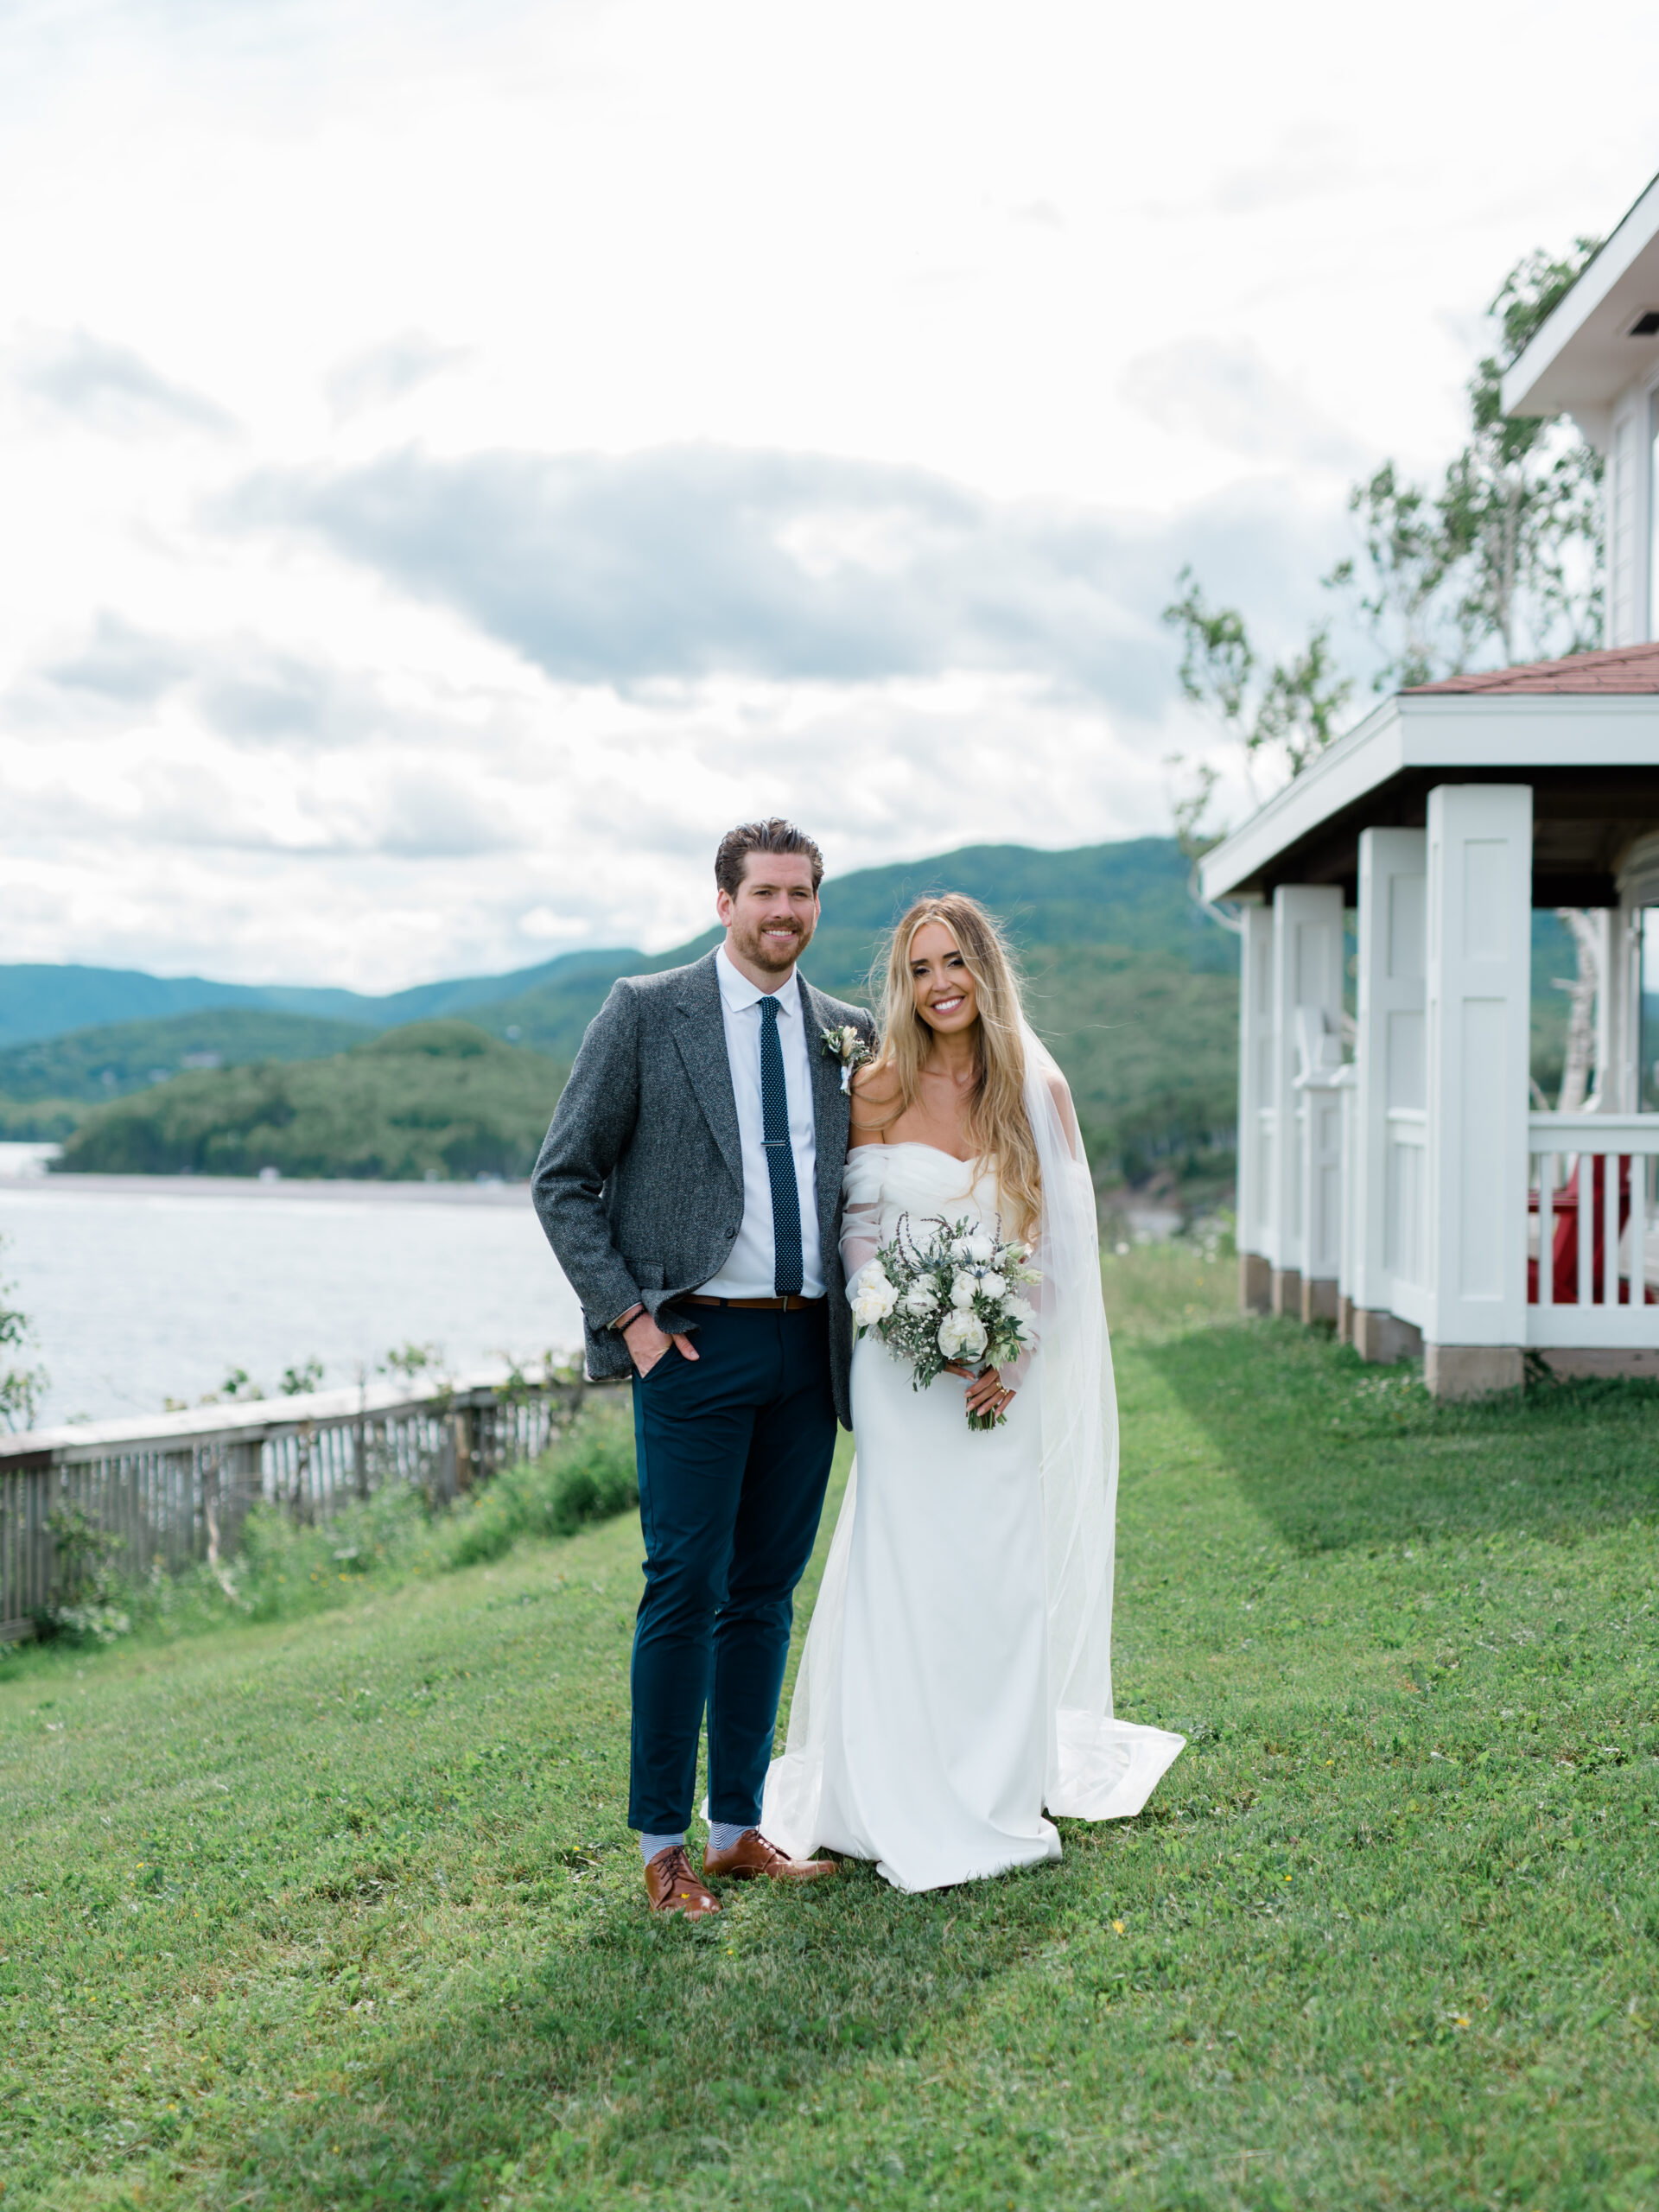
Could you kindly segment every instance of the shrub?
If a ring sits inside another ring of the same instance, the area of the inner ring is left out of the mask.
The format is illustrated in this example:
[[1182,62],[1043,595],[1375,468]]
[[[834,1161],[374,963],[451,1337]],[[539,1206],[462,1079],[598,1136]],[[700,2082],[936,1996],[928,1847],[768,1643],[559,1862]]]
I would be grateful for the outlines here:
[[506,1469],[453,1516],[444,1562],[455,1568],[496,1559],[505,1554],[521,1536],[565,1537],[586,1523],[608,1519],[638,1506],[638,1484],[632,1423],[624,1408],[610,1407],[586,1411],[547,1458]]

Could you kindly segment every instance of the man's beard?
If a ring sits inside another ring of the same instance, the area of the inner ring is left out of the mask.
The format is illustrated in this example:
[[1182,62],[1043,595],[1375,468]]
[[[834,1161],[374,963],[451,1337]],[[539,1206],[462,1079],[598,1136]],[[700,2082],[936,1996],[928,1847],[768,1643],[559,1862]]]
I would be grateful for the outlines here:
[[738,950],[754,965],[773,974],[786,974],[810,943],[813,932],[812,925],[797,925],[798,932],[785,953],[764,941],[762,926],[733,928],[733,936]]

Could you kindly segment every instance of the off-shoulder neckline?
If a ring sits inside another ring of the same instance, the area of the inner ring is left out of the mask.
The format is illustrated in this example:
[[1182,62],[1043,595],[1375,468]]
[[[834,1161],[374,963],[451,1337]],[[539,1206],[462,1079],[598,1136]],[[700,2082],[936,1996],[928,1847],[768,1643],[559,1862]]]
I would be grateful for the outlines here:
[[849,1164],[854,1158],[864,1154],[889,1154],[906,1148],[921,1149],[949,1160],[958,1166],[974,1166],[976,1158],[966,1158],[950,1154],[945,1149],[918,1140],[905,1140],[893,1143],[872,1143],[852,1147],[848,1155]]

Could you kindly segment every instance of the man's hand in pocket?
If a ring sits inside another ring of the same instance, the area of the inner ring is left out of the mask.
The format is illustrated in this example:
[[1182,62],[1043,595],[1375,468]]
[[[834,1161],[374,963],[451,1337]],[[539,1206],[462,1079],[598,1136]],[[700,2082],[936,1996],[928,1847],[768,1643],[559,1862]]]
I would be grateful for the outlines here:
[[695,1362],[700,1357],[687,1335],[664,1333],[648,1313],[642,1312],[629,1322],[623,1333],[637,1372],[642,1380],[673,1346],[683,1358]]

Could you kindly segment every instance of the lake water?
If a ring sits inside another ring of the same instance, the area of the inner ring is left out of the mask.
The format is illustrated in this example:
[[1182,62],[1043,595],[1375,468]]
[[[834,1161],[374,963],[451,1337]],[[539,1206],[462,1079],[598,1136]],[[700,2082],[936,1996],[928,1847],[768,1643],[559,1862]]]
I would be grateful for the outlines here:
[[320,1358],[327,1385],[348,1384],[406,1342],[436,1344],[453,1373],[509,1355],[571,1354],[582,1342],[579,1305],[553,1258],[523,1187],[283,1182],[276,1185],[168,1179],[29,1176],[15,1157],[0,1185],[0,1273],[34,1326],[28,1361],[47,1367],[51,1382],[36,1418],[41,1426],[81,1415],[96,1420],[159,1411],[168,1396],[192,1402],[219,1388],[234,1366],[274,1393],[286,1367]]

